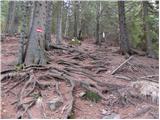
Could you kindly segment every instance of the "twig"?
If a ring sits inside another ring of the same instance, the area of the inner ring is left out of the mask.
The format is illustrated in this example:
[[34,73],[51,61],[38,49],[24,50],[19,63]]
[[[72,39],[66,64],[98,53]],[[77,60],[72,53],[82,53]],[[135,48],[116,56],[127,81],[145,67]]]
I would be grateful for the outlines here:
[[126,60],[114,70],[111,74],[113,75],[124,65],[130,60],[134,57],[132,56],[130,57]]

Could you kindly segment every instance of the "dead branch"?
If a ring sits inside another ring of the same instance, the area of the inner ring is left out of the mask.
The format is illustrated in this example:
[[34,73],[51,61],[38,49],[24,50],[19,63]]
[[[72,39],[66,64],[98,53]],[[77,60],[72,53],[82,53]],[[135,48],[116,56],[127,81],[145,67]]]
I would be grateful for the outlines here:
[[133,52],[139,55],[140,56],[144,56],[146,53],[143,51],[138,50],[133,48],[130,48],[132,51]]
[[134,81],[136,80],[129,77],[125,76],[120,75],[122,76],[119,75],[117,76],[113,76],[116,78],[125,80],[130,81]]
[[132,56],[130,57],[126,60],[114,70],[111,74],[113,75],[123,66],[130,60],[134,57]]

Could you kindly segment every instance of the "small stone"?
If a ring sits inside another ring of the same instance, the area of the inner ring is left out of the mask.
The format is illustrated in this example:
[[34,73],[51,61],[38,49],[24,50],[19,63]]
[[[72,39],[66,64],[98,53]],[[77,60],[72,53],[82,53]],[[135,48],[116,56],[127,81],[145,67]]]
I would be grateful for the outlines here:
[[103,119],[120,119],[120,116],[119,115],[115,113],[111,113],[110,115],[107,115],[102,118]]
[[103,115],[107,114],[107,111],[104,109],[102,109],[102,113]]
[[94,105],[92,104],[88,105],[91,107]]
[[48,107],[49,105],[50,110],[54,111],[60,107],[63,103],[61,99],[59,98],[54,98],[54,99],[48,102]]
[[6,111],[4,108],[3,112],[5,113]]
[[82,92],[78,95],[81,97],[82,97],[87,93],[83,92]]

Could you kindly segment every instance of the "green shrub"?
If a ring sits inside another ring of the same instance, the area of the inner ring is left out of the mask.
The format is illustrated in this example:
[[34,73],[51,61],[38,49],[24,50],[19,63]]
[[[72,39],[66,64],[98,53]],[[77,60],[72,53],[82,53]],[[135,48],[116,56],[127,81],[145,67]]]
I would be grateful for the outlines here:
[[93,102],[97,102],[96,103],[100,101],[101,99],[101,98],[97,93],[90,91],[86,91],[86,93],[84,94],[82,98],[86,100],[89,100]]

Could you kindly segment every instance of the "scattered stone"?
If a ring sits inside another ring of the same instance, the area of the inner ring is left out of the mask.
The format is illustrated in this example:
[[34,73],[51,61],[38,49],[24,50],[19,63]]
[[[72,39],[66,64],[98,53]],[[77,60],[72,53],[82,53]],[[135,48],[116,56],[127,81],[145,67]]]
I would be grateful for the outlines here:
[[79,96],[82,97],[86,94],[84,91],[80,93]]
[[88,105],[91,107],[94,105],[90,104]]
[[103,115],[107,114],[107,111],[104,109],[102,109],[102,113]]
[[1,111],[3,111],[5,114],[6,110],[5,109]]
[[55,98],[52,100],[48,102],[48,106],[50,109],[50,110],[54,111],[60,107],[63,103],[61,98],[57,97],[58,98]]
[[107,115],[102,118],[103,119],[120,119],[120,116],[119,115],[115,113],[111,113],[110,115]]

